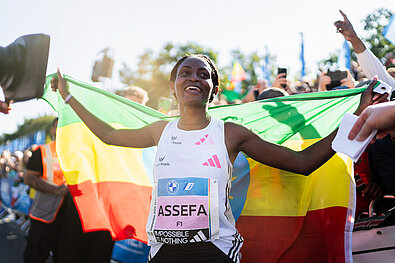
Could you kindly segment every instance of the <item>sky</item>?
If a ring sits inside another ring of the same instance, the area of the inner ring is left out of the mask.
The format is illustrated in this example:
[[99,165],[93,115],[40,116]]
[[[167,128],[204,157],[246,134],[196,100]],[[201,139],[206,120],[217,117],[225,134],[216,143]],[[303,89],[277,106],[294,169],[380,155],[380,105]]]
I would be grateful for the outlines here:
[[[134,70],[138,61],[138,56],[148,49],[158,53],[165,43],[184,44],[188,42],[194,42],[219,52],[218,63],[220,67],[231,64],[230,51],[236,49],[248,53],[256,51],[263,56],[266,45],[270,54],[274,55],[278,66],[287,67],[290,76],[296,76],[300,70],[300,32],[304,33],[304,47],[307,72],[313,75],[317,70],[318,61],[327,58],[329,54],[340,50],[344,40],[332,24],[342,18],[338,10],[344,10],[358,34],[362,32],[361,20],[375,9],[383,7],[395,12],[394,0],[334,0],[328,1],[306,0],[284,0],[280,1],[266,0],[201,0],[197,1],[175,0],[160,1],[156,0],[137,1],[133,0],[114,0],[110,1],[94,0],[70,0],[66,1],[48,0],[2,0],[0,12],[0,46],[6,46],[22,35],[36,33],[50,34],[51,40],[47,74],[54,73],[58,67],[65,73],[85,82],[90,82],[93,65],[98,53],[106,47],[110,48],[115,61],[113,73],[113,78],[96,85],[111,90],[124,87],[119,81],[119,72],[124,62]],[[56,114],[42,99],[13,104],[10,115],[0,114],[0,134],[15,132],[18,124],[22,124],[25,118],[32,118],[48,114]]]

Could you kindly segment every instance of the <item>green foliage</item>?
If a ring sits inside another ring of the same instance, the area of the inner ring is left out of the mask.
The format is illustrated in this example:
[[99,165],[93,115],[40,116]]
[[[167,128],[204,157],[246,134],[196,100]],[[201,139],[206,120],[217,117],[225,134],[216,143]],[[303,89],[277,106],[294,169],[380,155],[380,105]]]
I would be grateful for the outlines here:
[[393,12],[389,10],[384,8],[380,8],[375,10],[371,13],[367,15],[365,19],[362,20],[362,24],[364,29],[367,36],[362,38],[369,46],[369,48],[379,59],[384,58],[385,55],[390,52],[395,51],[395,46],[391,44],[388,40],[385,39],[382,33],[386,25],[388,24]]
[[[231,54],[233,61],[240,63],[246,73],[246,79],[242,83],[242,94],[248,91],[248,86],[252,86],[257,84],[258,78],[257,69],[260,69],[262,65],[262,61],[264,61],[264,56],[260,56],[256,51],[248,54],[244,54],[239,50],[232,50]],[[275,61],[275,57],[269,55],[269,59],[271,62]],[[227,71],[229,76],[231,74],[232,68],[231,66]],[[273,68],[272,71],[272,76],[273,74]]]
[[20,125],[18,125],[17,131],[11,134],[3,134],[0,138],[0,145],[4,145],[7,141],[11,141],[16,139],[36,132],[41,130],[45,130],[48,138],[50,131],[54,117],[55,116],[46,116],[48,115],[40,117],[33,119],[25,119],[24,123]]
[[168,42],[158,54],[156,54],[150,50],[145,51],[142,55],[139,56],[139,60],[136,69],[131,69],[125,62],[119,73],[120,75],[121,82],[130,85],[138,86],[146,90],[149,96],[149,100],[147,106],[154,108],[157,108],[158,101],[160,97],[169,97],[169,83],[170,73],[177,60],[187,54],[204,54],[209,56],[216,64],[218,53],[209,48],[205,48],[195,43],[189,43],[182,45],[174,45]]
[[324,68],[329,68],[333,66],[333,65],[337,63],[338,57],[338,53],[340,53],[340,51],[337,51],[339,52],[329,54],[329,58],[323,60],[319,62],[319,65],[321,69]]

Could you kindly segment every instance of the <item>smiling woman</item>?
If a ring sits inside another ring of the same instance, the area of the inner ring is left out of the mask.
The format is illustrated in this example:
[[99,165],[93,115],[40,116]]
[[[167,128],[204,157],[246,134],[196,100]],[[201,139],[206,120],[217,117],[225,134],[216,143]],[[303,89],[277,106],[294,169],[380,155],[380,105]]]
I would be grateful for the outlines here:
[[[62,96],[94,134],[106,144],[137,148],[143,148],[157,145],[158,148],[154,163],[154,178],[150,211],[146,227],[150,248],[149,262],[239,262],[243,239],[236,229],[229,201],[233,164],[239,152],[243,152],[251,158],[263,164],[300,174],[308,175],[328,160],[334,153],[330,146],[336,132],[305,149],[297,152],[265,141],[249,130],[234,123],[225,123],[221,120],[210,116],[207,112],[209,102],[213,100],[218,91],[219,81],[218,72],[212,61],[204,55],[191,55],[181,58],[171,71],[170,88],[179,103],[180,117],[173,121],[159,121],[139,129],[116,129],[94,116],[77,100],[69,93],[66,82],[58,70],[57,78],[52,79],[52,87],[59,90]],[[361,108],[381,98],[372,99],[372,91],[375,81],[372,82],[362,98]]]

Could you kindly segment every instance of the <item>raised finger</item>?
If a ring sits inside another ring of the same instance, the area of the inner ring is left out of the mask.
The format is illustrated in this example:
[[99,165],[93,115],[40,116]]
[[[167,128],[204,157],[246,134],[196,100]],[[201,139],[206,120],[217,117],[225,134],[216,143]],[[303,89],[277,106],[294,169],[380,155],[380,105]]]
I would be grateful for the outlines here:
[[339,10],[339,11],[343,17],[344,21],[349,22],[349,21],[345,13],[342,12],[342,10]]
[[59,80],[60,81],[64,81],[64,79],[61,73],[59,68],[57,68],[57,76]]

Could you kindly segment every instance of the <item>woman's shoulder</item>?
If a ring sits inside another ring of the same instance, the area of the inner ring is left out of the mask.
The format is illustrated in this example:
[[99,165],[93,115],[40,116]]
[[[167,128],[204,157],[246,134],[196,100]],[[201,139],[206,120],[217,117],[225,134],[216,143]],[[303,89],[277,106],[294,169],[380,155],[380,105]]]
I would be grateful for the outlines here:
[[237,141],[241,139],[246,135],[249,133],[252,133],[247,128],[241,125],[231,122],[226,122],[224,123],[225,135],[225,140],[228,140]]
[[169,122],[170,121],[167,121],[161,120],[148,125],[147,127],[152,135],[157,145],[161,136],[166,126]]

